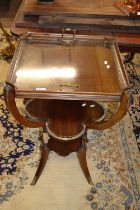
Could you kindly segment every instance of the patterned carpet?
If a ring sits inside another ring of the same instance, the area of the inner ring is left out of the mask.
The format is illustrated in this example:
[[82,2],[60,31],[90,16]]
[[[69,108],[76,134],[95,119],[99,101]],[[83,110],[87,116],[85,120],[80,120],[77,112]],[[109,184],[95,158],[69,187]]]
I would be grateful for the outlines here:
[[[9,63],[1,58],[0,63],[0,91],[1,95],[0,100],[0,177],[0,209],[5,210],[49,210],[90,210],[94,209],[101,210],[140,210],[140,166],[138,145],[140,145],[140,82],[139,78],[140,72],[140,57],[136,53],[134,63],[124,64],[129,77],[130,83],[134,86],[130,93],[130,105],[129,112],[120,123],[110,129],[103,131],[88,130],[89,144],[88,142],[87,161],[94,184],[93,188],[86,182],[85,178],[80,169],[75,153],[63,158],[52,152],[50,155],[49,160],[43,173],[35,187],[30,185],[36,170],[40,156],[40,142],[39,138],[40,130],[26,128],[16,122],[6,108],[3,98],[3,87],[9,66]],[[17,100],[18,106],[22,112],[21,100]],[[1,42],[0,47],[3,47],[3,42]],[[114,109],[112,108],[110,112]]]

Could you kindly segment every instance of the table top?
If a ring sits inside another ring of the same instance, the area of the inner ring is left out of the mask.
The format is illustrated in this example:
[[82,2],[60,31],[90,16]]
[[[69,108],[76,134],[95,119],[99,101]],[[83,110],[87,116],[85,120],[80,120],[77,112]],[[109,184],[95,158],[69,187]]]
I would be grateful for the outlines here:
[[35,28],[45,29],[52,28],[59,28],[63,26],[70,27],[81,28],[95,28],[97,29],[117,32],[126,30],[129,32],[140,33],[140,16],[133,17],[129,16],[129,17],[122,12],[114,6],[115,0],[108,0],[104,1],[100,0],[78,0],[80,1],[70,0],[66,1],[60,0],[55,0],[54,2],[45,4],[39,3],[35,0],[24,0],[16,17],[15,24],[17,28],[23,27],[27,27]]
[[115,0],[105,0],[107,1],[99,0],[77,0],[79,1],[69,0],[66,1],[62,0],[56,0],[50,3],[43,3],[39,2],[36,0],[24,0],[23,13],[29,15],[33,15],[31,14],[38,15],[46,15],[50,14],[61,15],[71,15],[76,16],[80,15],[81,16],[83,15],[84,17],[91,16],[107,15],[108,16],[118,16],[123,17],[126,15],[119,10],[117,9],[113,6]]
[[60,28],[64,27],[65,28],[69,27],[77,29],[77,34],[92,34],[93,36],[100,35],[114,37],[119,45],[121,50],[126,50],[131,49],[131,51],[135,51],[139,52],[140,40],[140,17],[129,17],[112,5],[116,1],[114,0],[99,1],[83,0],[77,1],[71,0],[67,1],[57,0],[51,4],[38,4],[36,0],[23,0],[23,1],[16,15],[11,28],[11,32],[15,35],[20,35],[24,33],[30,32],[45,33],[60,33]]
[[90,100],[97,99],[95,100],[119,101],[122,93],[123,89],[127,88],[129,84],[127,79],[116,43],[112,40],[104,38],[105,39],[100,38],[96,39],[92,36],[72,35],[74,34],[56,35],[52,34],[49,36],[45,34],[29,33],[21,37],[19,44],[13,59],[7,81],[16,87],[16,97],[41,98],[66,99],[72,99],[79,100],[83,99]]

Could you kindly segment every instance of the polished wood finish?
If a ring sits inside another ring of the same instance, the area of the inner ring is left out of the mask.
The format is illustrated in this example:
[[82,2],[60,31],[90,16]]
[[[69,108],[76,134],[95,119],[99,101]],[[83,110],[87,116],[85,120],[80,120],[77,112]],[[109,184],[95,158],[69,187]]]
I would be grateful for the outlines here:
[[35,185],[37,182],[45,166],[48,159],[49,153],[51,151],[53,151],[57,153],[62,156],[65,156],[71,153],[72,152],[77,152],[77,156],[82,170],[87,180],[90,185],[94,185],[93,184],[88,168],[86,158],[86,143],[82,143],[84,142],[84,138],[82,139],[76,139],[75,141],[71,141],[65,142],[58,140],[54,139],[56,140],[50,138],[47,144],[44,143],[42,147],[41,153],[41,157],[39,165],[33,180],[31,184],[31,185]]
[[[68,100],[70,101],[64,100],[55,100],[33,99],[29,100],[27,99],[25,103],[26,111],[27,116],[28,116],[35,121],[40,120],[40,121],[44,121],[49,117],[50,119],[50,117],[54,119],[55,122],[56,118],[59,122],[59,119],[63,117],[63,126],[65,127],[66,121],[64,117],[63,116],[64,114],[70,117],[69,122],[70,126],[74,127],[73,128],[73,132],[72,129],[69,135],[69,133],[62,133],[65,132],[69,132],[65,130],[61,131],[61,136],[75,135],[75,126],[80,128],[77,124],[77,122],[86,121],[86,124],[91,122],[94,121],[92,120],[97,121],[104,116],[105,112],[105,107],[101,104],[98,103],[94,101],[82,101]],[[75,125],[73,125],[74,121],[72,115],[73,115],[78,118],[74,119],[77,121]],[[57,131],[57,135],[59,135],[60,129],[58,125]],[[57,109],[57,111],[53,111]],[[77,131],[80,132],[80,131],[81,130]],[[35,111],[38,110],[37,112]]]
[[119,122],[125,115],[127,111],[128,107],[128,96],[126,91],[123,91],[121,98],[120,105],[115,115],[113,115],[110,119],[106,121],[102,120],[101,122],[94,122],[87,124],[87,128],[91,128],[97,130],[101,130],[109,128]]
[[49,33],[51,28],[55,32],[59,32],[60,27],[69,27],[81,30],[85,29],[86,30],[94,30],[103,32],[107,31],[112,33],[113,32],[118,32],[125,33],[126,31],[129,33],[139,33],[140,26],[140,22],[139,18],[133,19],[135,18],[129,18],[113,6],[113,1],[106,1],[104,2],[87,0],[82,2],[73,0],[67,1],[59,0],[51,4],[38,4],[36,0],[29,1],[24,1],[19,11],[16,16],[15,20],[11,29],[13,33],[16,32],[26,30],[28,27],[28,31],[35,31],[39,29],[42,33],[44,30]]
[[[35,34],[29,33],[24,35],[20,38],[16,52],[13,58],[4,91],[5,100],[8,108],[18,122],[28,127],[42,127],[44,133],[48,135],[47,143],[41,135],[42,146],[41,151],[41,157],[39,165],[32,184],[36,184],[47,162],[50,151],[54,151],[60,155],[64,156],[68,155],[72,152],[76,152],[80,166],[89,184],[93,184],[88,168],[86,160],[87,128],[90,128],[99,130],[109,128],[121,120],[128,108],[128,100],[127,91],[130,87],[120,56],[118,48],[114,40],[100,37],[96,39],[92,36],[75,35],[75,31],[70,30],[71,34],[65,34],[65,30],[60,34],[52,34],[48,35],[44,34]],[[105,121],[106,109],[99,101],[110,102],[121,102],[118,110],[113,117]],[[24,98],[27,117],[21,115],[17,108],[15,98]]]
[[[32,35],[26,35],[21,38],[23,45],[18,47],[13,60],[5,88],[5,100],[9,109],[17,121],[28,127],[42,127],[44,133],[47,133],[49,138],[46,143],[41,135],[42,144],[41,149],[41,159],[37,171],[33,180],[32,185],[36,184],[47,162],[50,151],[54,151],[60,155],[64,156],[68,155],[72,152],[76,152],[80,166],[89,184],[93,184],[88,168],[86,160],[87,128],[100,130],[109,128],[119,122],[125,114],[128,108],[128,98],[127,89],[130,88],[127,77],[123,68],[117,45],[112,43],[112,38],[117,41],[121,50],[139,51],[140,41],[140,19],[132,17],[130,19],[113,6],[114,1],[110,0],[105,1],[79,0],[81,1],[68,0],[70,1],[57,0],[50,4],[40,4],[35,0],[24,0],[16,16],[10,31],[17,36],[30,31],[41,33],[47,33],[48,40],[54,40],[57,45],[56,49],[54,44],[47,53],[42,46],[46,44],[44,35],[33,37],[40,42],[36,43],[33,50],[31,45],[32,41]],[[61,67],[67,66],[68,62],[73,67],[77,67],[76,72],[78,76],[71,80],[65,79],[62,84],[62,78],[55,78],[55,82],[47,79],[44,75],[41,79],[36,78],[34,72],[29,70],[40,69],[48,65],[55,68],[62,60]],[[106,111],[104,108],[98,101],[110,102],[113,101],[121,102],[118,111],[109,119],[105,121]],[[27,117],[22,116],[17,109],[15,101],[16,97],[25,98],[26,113]],[[81,43],[80,40],[91,42],[95,40],[103,44],[99,46],[88,46],[85,51],[83,46],[75,45],[75,43]],[[76,34],[68,34],[63,37],[61,28],[66,28],[66,26],[76,30]],[[28,76],[24,78],[19,76],[23,69]],[[109,70],[105,69],[105,61],[109,62]],[[111,51],[116,52],[112,57]],[[24,48],[24,52],[19,50]],[[34,54],[29,54],[31,50]],[[32,77],[27,74],[30,72]],[[26,48],[22,47],[26,44]]]
[[86,144],[87,143],[83,144],[82,145],[79,149],[77,153],[77,156],[82,170],[87,180],[90,185],[94,185],[89,172],[86,159]]
[[44,168],[48,159],[49,154],[50,150],[47,145],[47,144],[44,143],[42,146],[41,151],[41,156],[38,168],[35,175],[33,181],[32,179],[31,185],[35,185],[41,175]]
[[[16,97],[30,98],[49,99],[77,100],[120,101],[122,89],[128,87],[129,83],[123,67],[118,48],[114,40],[106,38],[99,37],[96,39],[92,36],[75,35],[74,38],[72,34],[68,36],[66,34],[62,39],[62,35],[55,35],[35,34],[30,33],[20,38],[20,43],[15,54],[7,80],[11,83],[16,86]],[[102,56],[99,55],[102,51]],[[18,65],[14,64],[18,63]]]
[[[49,126],[52,133],[55,133],[55,139],[50,132],[50,137],[48,143],[45,143],[41,136],[42,145],[41,152],[41,157],[39,165],[37,171],[33,180],[31,184],[34,185],[39,178],[45,166],[48,159],[49,153],[50,151],[54,151],[60,155],[64,156],[68,155],[72,152],[77,152],[78,159],[82,170],[89,184],[92,184],[92,182],[86,161],[86,141],[87,141],[85,137],[86,133],[85,129],[81,132],[83,128],[82,121],[85,119],[86,109],[82,109],[81,102],[79,101],[73,101],[73,103],[70,101],[63,101],[59,100],[55,101],[48,101],[48,107],[44,106],[47,110],[48,115],[46,117],[46,112],[42,112],[42,110],[33,106],[32,110],[32,105],[28,104],[27,108],[29,113],[30,109],[31,109],[38,120],[44,119],[45,121],[34,122],[22,116],[19,112],[16,106],[15,101],[15,90],[14,86],[7,83],[5,87],[4,92],[5,100],[9,110],[13,115],[16,120],[23,125],[30,127],[42,127],[44,132],[47,132],[46,125],[46,120],[49,122]],[[47,101],[43,100],[38,102],[44,102],[43,106],[44,104],[45,106]],[[62,137],[67,137],[68,141],[64,141]],[[95,115],[97,119],[100,115],[100,113]],[[80,136],[76,134],[80,132]],[[41,110],[40,113],[36,110]],[[62,139],[60,141],[59,135]],[[41,103],[41,109],[43,107]],[[72,138],[75,137],[75,139]]]
[[45,126],[45,121],[43,122],[44,121],[38,122],[34,122],[25,118],[26,117],[22,116],[18,109],[16,105],[15,96],[16,98],[15,93],[15,88],[12,84],[6,83],[6,85],[4,89],[4,94],[5,100],[7,107],[18,122],[25,126],[32,128]]
[[92,14],[99,15],[112,15],[125,16],[120,11],[113,7],[114,0],[108,0],[104,1],[94,0],[94,2],[91,0],[82,0],[76,1],[70,0],[66,1],[60,0],[56,0],[51,4],[40,4],[38,1],[34,0],[25,0],[24,2],[23,13],[28,15],[32,14],[36,15],[56,14],[56,15],[60,14],[64,14],[64,15],[68,14],[77,16],[77,14],[80,15],[94,15]]
[[[25,117],[21,116],[16,106],[15,101],[15,90],[14,86],[7,83],[5,87],[4,96],[5,94],[5,100],[7,104],[9,109],[15,118],[22,124],[29,127],[42,127],[44,131],[48,133],[49,139],[47,144],[41,136],[42,143],[41,156],[40,162],[34,178],[31,184],[34,185],[39,178],[45,166],[48,159],[49,153],[50,151],[54,151],[60,155],[65,156],[72,152],[77,152],[77,156],[82,170],[89,184],[93,184],[87,165],[86,158],[86,143],[87,145],[86,129],[85,128],[104,129],[108,128],[112,126],[116,123],[123,117],[126,112],[128,107],[127,104],[127,95],[126,91],[123,91],[122,98],[118,111],[112,119],[104,122],[104,113],[96,102],[91,102],[82,107],[83,102],[79,101],[72,101],[74,102],[69,101],[57,100],[48,101],[48,105],[45,100],[40,100],[36,105],[38,105],[38,109],[36,109],[36,106],[33,106],[34,100],[31,101],[31,107],[29,102],[26,110],[30,113],[35,116],[39,121],[39,122],[28,121]],[[40,101],[41,108],[45,107],[48,112],[48,116],[46,115],[47,111],[43,113],[39,106]],[[46,126],[46,123],[40,121],[42,119],[46,120],[50,130],[48,130],[48,126]],[[76,134],[80,132],[80,136]],[[93,112],[91,116],[88,115]],[[93,116],[93,118],[90,117]]]
[[[67,28],[65,27],[75,28],[77,34],[83,34],[87,35],[89,34],[95,36],[107,36],[114,37],[118,43],[120,51],[136,52],[140,52],[140,21],[139,16],[134,18],[134,17],[129,18],[112,5],[115,1],[110,0],[106,1],[94,1],[90,2],[90,7],[86,1],[81,2],[77,1],[72,1],[75,3],[70,6],[69,4],[72,0],[70,1],[63,1],[62,5],[66,4],[70,7],[65,7],[65,10],[59,6],[57,9],[59,9],[59,14],[55,12],[56,6],[57,8],[58,1],[51,5],[38,5],[36,1],[31,1],[28,3],[27,1],[23,1],[19,10],[16,15],[15,19],[11,27],[11,31],[14,35],[18,36],[24,33],[30,32],[45,33],[61,33],[60,27]],[[27,18],[24,12],[30,13],[30,12],[34,13],[35,11],[35,16]],[[48,13],[44,15],[39,15],[39,11],[41,13],[42,9]],[[77,13],[72,13],[74,7]],[[52,9],[47,11],[51,6]],[[37,14],[35,10],[34,12],[35,7],[37,10]],[[86,7],[84,9],[83,5],[85,6],[86,3]],[[74,4],[78,6],[75,7]]]

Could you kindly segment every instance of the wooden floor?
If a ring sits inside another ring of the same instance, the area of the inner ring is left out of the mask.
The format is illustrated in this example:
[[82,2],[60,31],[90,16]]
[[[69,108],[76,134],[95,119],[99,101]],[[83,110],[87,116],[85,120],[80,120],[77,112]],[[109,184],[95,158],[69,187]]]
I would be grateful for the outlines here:
[[10,27],[12,23],[13,19],[14,18],[19,7],[22,1],[23,0],[11,0],[8,7],[7,3],[6,5],[6,0],[0,0],[0,23],[1,21],[5,28],[6,27]]

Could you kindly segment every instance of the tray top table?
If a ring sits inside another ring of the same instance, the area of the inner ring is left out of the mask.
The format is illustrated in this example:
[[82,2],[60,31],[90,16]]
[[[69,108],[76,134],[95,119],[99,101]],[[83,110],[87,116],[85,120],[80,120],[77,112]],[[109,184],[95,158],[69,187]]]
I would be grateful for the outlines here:
[[[75,35],[75,31],[70,31],[72,34],[65,34],[64,30],[61,34],[53,35],[30,33],[26,34],[21,37],[11,65],[4,91],[5,99],[7,106],[17,121],[28,127],[43,127],[44,131],[48,133],[49,137],[48,143],[45,143],[42,138],[42,153],[39,166],[32,184],[36,183],[43,169],[48,158],[49,151],[52,150],[64,156],[76,150],[80,165],[87,180],[92,185],[92,181],[88,169],[86,161],[86,147],[87,139],[86,134],[88,128],[99,129],[105,129],[110,127],[117,123],[126,113],[128,106],[128,97],[127,92],[129,85],[127,77],[122,63],[117,45],[114,40],[100,38],[96,39],[92,36]],[[108,102],[119,102],[120,104],[117,112],[108,120],[105,120],[106,110],[100,105],[99,101]],[[24,98],[25,100],[27,114],[29,119],[26,118],[20,114],[16,106],[15,98]]]
[[66,35],[58,35],[53,34],[49,36],[42,34],[29,33],[21,37],[20,42],[14,57],[8,77],[8,82],[12,84],[16,87],[16,96],[19,97],[29,98],[60,99],[93,100],[119,101],[121,96],[122,90],[127,87],[128,83],[123,67],[117,45],[113,40],[100,38],[96,39],[91,36]]

